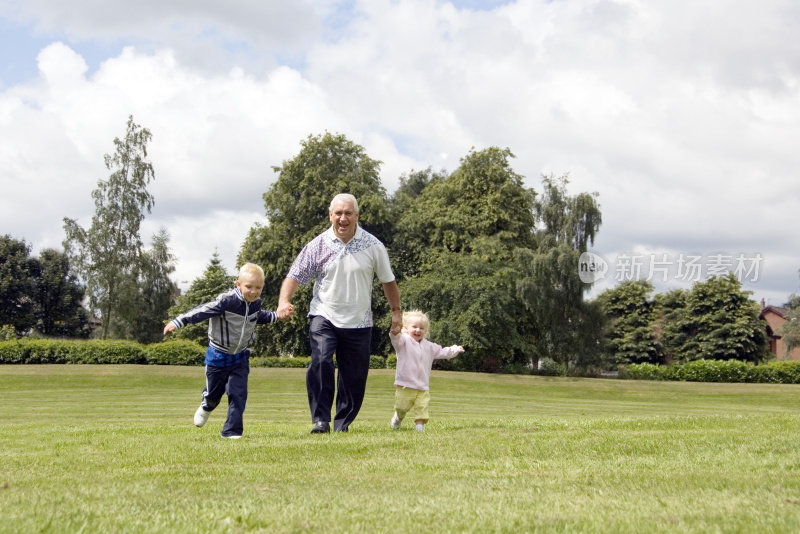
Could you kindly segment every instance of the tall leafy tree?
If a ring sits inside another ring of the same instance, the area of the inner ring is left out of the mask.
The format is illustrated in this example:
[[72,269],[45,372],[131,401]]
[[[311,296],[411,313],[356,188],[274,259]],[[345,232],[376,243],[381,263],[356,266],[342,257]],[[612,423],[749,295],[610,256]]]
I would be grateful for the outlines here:
[[679,325],[681,320],[685,313],[688,290],[682,289],[675,289],[655,295],[654,300],[656,313],[655,330],[664,359],[664,363],[670,363],[681,359],[681,348],[687,341],[689,332],[683,332]]
[[599,312],[584,301],[584,293],[591,287],[580,279],[578,265],[579,256],[593,242],[602,220],[595,193],[581,193],[571,197],[566,190],[567,177],[544,176],[543,181],[543,192],[534,202],[534,212],[540,224],[535,233],[535,245],[520,252],[518,256],[519,279],[517,285],[518,294],[526,304],[535,330],[536,356],[550,358],[566,367],[583,359],[596,362],[601,328]]
[[412,276],[421,272],[427,257],[431,251],[470,252],[475,239],[482,236],[493,236],[505,249],[533,246],[535,219],[533,211],[534,191],[524,186],[522,177],[513,170],[510,161],[514,156],[509,149],[492,147],[479,151],[473,150],[461,160],[459,167],[445,179],[433,179],[408,206],[396,225],[400,230],[394,238],[394,248],[404,260],[402,276]]
[[0,326],[9,325],[20,335],[31,329],[35,323],[35,301],[33,297],[36,277],[39,266],[35,259],[30,257],[30,247],[25,241],[15,239],[8,235],[1,235],[0,240]]
[[140,236],[140,226],[145,216],[152,209],[154,198],[146,187],[154,177],[153,165],[147,160],[147,145],[151,139],[150,131],[135,123],[130,115],[124,139],[114,138],[115,152],[104,156],[105,166],[111,173],[107,180],[100,180],[92,195],[95,205],[95,212],[89,229],[82,228],[74,219],[64,218],[65,239],[63,243],[71,262],[86,282],[90,308],[98,312],[102,321],[101,337],[106,338],[115,332],[110,330],[119,316],[123,316],[125,307],[131,306],[137,297],[137,271],[140,265],[142,244]]
[[[408,211],[412,208],[424,189],[434,183],[448,179],[446,171],[434,172],[431,168],[421,171],[413,171],[406,175],[401,176],[399,186],[389,199],[390,219],[395,227],[399,227],[399,222]],[[393,233],[387,239],[386,244],[392,252],[392,261],[396,276],[399,281],[405,278],[407,274],[418,271],[416,256],[413,251],[409,249],[407,236],[404,231],[397,234]],[[394,246],[394,240],[399,234],[400,246]]]
[[757,363],[763,360],[768,356],[768,347],[765,322],[758,318],[760,310],[759,305],[749,298],[752,292],[742,290],[740,282],[732,272],[727,275],[712,277],[705,281],[695,283],[686,294],[683,307],[672,312],[672,320],[665,323],[664,335],[668,337],[670,346],[678,361],[687,361],[699,359],[735,359]]
[[[228,274],[221,261],[218,252],[215,250],[202,276],[194,280],[185,294],[180,296],[176,305],[169,309],[168,317],[174,317],[190,310],[199,305],[213,300],[219,295],[232,288],[236,277]],[[202,345],[206,345],[208,338],[207,332],[208,328],[206,324],[201,323],[189,325],[175,331],[172,335],[178,338],[192,340]]]
[[52,249],[45,249],[38,256],[39,272],[35,281],[36,329],[47,336],[88,338],[90,333],[88,315],[82,304],[85,293],[85,289],[80,283],[77,277],[70,269],[69,261],[65,253]]
[[[389,209],[385,190],[381,184],[379,170],[381,162],[370,158],[362,147],[342,135],[327,133],[309,137],[302,142],[302,147],[298,155],[273,169],[279,176],[263,196],[268,224],[252,227],[238,255],[238,263],[255,262],[265,270],[265,286],[263,296],[266,307],[276,307],[281,284],[298,252],[310,239],[330,226],[328,208],[331,200],[337,193],[351,193],[358,199],[360,211],[359,224],[384,242],[390,233]],[[310,354],[305,316],[310,298],[310,287],[299,289],[294,299],[296,310],[291,320],[276,324],[274,328],[258,330],[254,350],[261,353],[284,354]],[[373,300],[379,316],[385,304],[383,297]]]
[[473,150],[461,160],[459,167],[449,175],[427,173],[412,175],[395,195],[396,203],[403,207],[398,217],[391,252],[392,258],[400,258],[401,298],[405,307],[418,307],[428,312],[432,320],[431,332],[440,342],[464,344],[469,350],[457,359],[436,365],[472,370],[493,371],[519,369],[529,362],[532,346],[527,310],[515,293],[516,267],[512,261],[516,249],[534,245],[535,220],[533,212],[535,192],[523,185],[522,177],[511,168],[510,160],[514,156],[509,150],[493,147],[479,151]]
[[651,297],[654,288],[651,282],[644,280],[629,280],[603,292],[596,298],[605,316],[609,320],[605,330],[606,350],[610,360],[620,364],[641,363],[663,363],[663,353],[660,348],[656,327],[657,314],[655,301]]
[[431,251],[422,272],[401,282],[401,298],[406,308],[420,308],[431,317],[430,336],[441,345],[462,344],[468,350],[456,359],[434,362],[440,368],[488,372],[521,371],[529,362],[532,351],[531,334],[524,307],[515,294],[516,272],[510,259],[511,253],[499,239],[489,236],[479,236],[472,242],[470,252]]
[[153,343],[161,340],[164,325],[168,317],[168,313],[178,292],[176,284],[171,280],[170,275],[175,271],[174,258],[168,247],[169,235],[163,227],[153,238],[151,249],[143,251],[138,272],[138,304],[135,308],[135,316],[128,324],[136,324],[136,329],[130,337],[142,343]]

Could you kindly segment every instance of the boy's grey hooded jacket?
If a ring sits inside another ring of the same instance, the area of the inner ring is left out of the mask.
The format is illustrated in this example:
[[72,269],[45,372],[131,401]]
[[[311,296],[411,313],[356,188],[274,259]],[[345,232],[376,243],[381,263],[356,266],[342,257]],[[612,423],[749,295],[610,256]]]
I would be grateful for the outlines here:
[[229,291],[220,295],[213,301],[201,305],[173,319],[172,322],[177,328],[209,320],[208,334],[210,347],[228,354],[237,354],[245,350],[251,342],[256,324],[274,323],[278,320],[276,312],[262,310],[260,298],[248,304],[239,289],[235,287]]

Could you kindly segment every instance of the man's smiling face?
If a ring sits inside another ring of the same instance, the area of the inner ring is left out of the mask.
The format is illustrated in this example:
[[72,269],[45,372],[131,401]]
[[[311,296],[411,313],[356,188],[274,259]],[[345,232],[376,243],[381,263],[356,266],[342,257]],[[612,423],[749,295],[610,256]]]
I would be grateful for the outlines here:
[[352,201],[344,199],[337,199],[333,204],[329,213],[329,218],[331,222],[334,233],[340,240],[346,243],[350,241],[354,235],[357,229],[358,213],[356,212]]

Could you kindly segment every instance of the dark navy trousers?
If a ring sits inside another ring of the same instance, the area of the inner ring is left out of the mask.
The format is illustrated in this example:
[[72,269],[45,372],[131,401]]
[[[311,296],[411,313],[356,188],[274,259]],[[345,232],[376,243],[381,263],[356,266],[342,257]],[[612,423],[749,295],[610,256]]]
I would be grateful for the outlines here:
[[221,367],[206,365],[206,385],[203,391],[202,407],[207,411],[213,411],[219,404],[224,393],[228,395],[228,408],[227,417],[221,433],[222,436],[243,435],[243,414],[245,410],[248,392],[249,358],[243,358],[240,362],[232,365]]
[[[311,362],[308,368],[306,377],[309,406],[313,422],[323,421],[330,422],[334,393],[336,397],[336,414],[334,420],[334,430],[341,431],[346,430],[356,417],[363,401],[369,368],[372,328],[338,328],[322,316],[310,316],[310,326]],[[338,380],[335,376],[334,353],[338,370]]]

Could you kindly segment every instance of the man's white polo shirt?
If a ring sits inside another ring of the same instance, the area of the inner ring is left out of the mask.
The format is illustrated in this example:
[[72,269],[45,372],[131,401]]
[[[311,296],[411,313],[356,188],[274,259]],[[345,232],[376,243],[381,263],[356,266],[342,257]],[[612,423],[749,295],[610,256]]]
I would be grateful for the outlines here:
[[352,239],[346,244],[336,236],[331,228],[316,237],[301,250],[287,275],[304,286],[314,279],[313,298],[310,305],[309,315],[321,315],[340,328],[360,328],[372,326],[371,296],[373,278],[376,274],[381,283],[391,282],[395,279],[385,247],[376,237],[358,226]]

